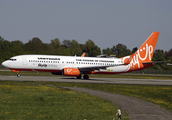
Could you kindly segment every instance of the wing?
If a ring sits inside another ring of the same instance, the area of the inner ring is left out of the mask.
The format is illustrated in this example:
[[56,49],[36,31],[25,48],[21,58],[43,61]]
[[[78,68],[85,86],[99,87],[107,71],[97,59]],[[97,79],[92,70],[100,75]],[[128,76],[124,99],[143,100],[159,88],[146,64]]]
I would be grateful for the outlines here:
[[97,70],[104,69],[106,70],[106,68],[111,67],[124,65],[125,64],[120,64],[118,65],[113,65],[99,66],[86,66],[82,67],[81,65],[81,67],[77,67],[81,72],[85,72]]

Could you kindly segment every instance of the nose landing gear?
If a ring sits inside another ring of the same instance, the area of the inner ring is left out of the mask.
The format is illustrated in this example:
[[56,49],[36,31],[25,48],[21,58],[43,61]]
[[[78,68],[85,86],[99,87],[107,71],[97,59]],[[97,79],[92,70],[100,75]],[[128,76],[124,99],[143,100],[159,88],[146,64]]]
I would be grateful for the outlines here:
[[19,72],[17,75],[17,77],[20,77],[21,76]]
[[14,70],[13,69],[10,71],[18,73],[17,76],[18,77],[22,76],[20,75],[20,71]]

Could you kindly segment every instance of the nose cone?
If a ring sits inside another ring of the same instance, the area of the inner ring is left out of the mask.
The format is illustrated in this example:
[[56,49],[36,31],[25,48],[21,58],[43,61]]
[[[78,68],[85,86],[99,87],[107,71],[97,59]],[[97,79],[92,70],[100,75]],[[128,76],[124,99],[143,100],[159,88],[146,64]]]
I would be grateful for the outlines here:
[[9,63],[6,61],[5,60],[2,64],[3,66],[8,68],[9,67]]

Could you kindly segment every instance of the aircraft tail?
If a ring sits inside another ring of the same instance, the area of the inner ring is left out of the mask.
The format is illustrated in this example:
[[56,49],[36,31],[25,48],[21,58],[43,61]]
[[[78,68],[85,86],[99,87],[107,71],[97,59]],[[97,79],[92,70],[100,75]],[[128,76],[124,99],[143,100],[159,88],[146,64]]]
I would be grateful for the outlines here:
[[149,67],[153,65],[153,61],[152,60],[153,54],[155,49],[159,34],[159,32],[153,32],[148,38],[137,51],[133,54],[127,57],[124,57],[123,60],[125,65],[129,65],[128,64],[130,65],[129,69],[130,67],[130,70],[134,70],[143,69]]
[[156,45],[158,39],[159,33],[160,32],[153,32],[143,44],[136,52],[135,54],[138,54],[140,60],[143,61],[147,62],[152,60],[152,59]]

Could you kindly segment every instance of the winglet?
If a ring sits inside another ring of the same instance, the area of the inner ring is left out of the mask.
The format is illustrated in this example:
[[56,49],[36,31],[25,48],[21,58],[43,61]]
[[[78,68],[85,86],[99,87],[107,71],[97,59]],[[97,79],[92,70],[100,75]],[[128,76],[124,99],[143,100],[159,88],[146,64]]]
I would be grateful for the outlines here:
[[84,52],[81,57],[85,57],[85,54],[87,53]]

